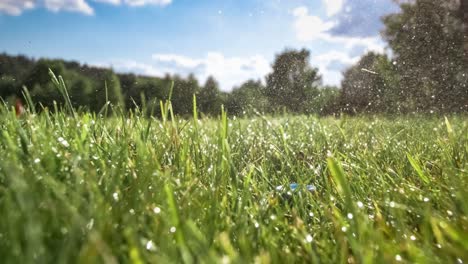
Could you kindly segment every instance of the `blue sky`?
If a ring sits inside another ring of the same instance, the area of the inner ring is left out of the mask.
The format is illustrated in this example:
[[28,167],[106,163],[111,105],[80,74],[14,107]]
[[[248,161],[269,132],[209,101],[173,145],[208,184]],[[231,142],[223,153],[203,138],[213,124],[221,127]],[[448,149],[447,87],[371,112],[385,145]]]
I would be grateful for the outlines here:
[[339,84],[342,71],[357,60],[364,53],[369,50],[384,52],[386,47],[379,35],[382,25],[379,18],[383,15],[397,10],[392,0],[189,0],[0,0],[0,51],[12,54],[22,54],[33,57],[63,58],[100,66],[110,66],[120,72],[132,72],[148,75],[161,76],[166,72],[184,75],[193,72],[202,82],[211,74],[219,81],[223,90],[228,90],[250,78],[262,79],[269,71],[275,55],[287,48],[308,48],[311,52],[311,64],[319,68],[325,84]]

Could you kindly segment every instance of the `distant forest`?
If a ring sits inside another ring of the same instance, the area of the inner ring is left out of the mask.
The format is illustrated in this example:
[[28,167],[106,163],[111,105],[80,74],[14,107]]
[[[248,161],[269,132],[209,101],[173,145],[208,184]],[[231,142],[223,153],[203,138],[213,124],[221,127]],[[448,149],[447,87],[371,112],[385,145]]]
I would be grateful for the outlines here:
[[72,102],[76,108],[97,112],[106,104],[106,98],[112,105],[125,111],[140,110],[159,115],[159,101],[168,99],[170,86],[174,83],[172,98],[174,113],[183,116],[191,116],[193,109],[193,94],[197,99],[197,109],[206,115],[217,116],[223,104],[229,114],[239,116],[257,113],[269,114],[287,112],[291,113],[320,115],[374,113],[396,114],[403,113],[443,113],[468,112],[468,9],[464,0],[416,0],[400,2],[401,12],[382,17],[385,26],[382,35],[391,51],[392,56],[368,52],[354,65],[345,70],[341,88],[322,86],[320,73],[310,60],[310,51],[287,49],[277,55],[272,65],[272,72],[265,77],[265,82],[258,80],[249,80],[227,93],[220,91],[217,81],[211,77],[202,85],[192,74],[184,78],[177,75],[167,75],[162,78],[116,73],[112,70],[84,65],[71,61],[42,59],[36,60],[21,56],[0,55],[0,98],[11,105],[16,100],[22,100],[24,86],[28,89],[37,109],[54,109],[54,103],[63,104],[63,98],[51,80],[49,69],[64,79]]

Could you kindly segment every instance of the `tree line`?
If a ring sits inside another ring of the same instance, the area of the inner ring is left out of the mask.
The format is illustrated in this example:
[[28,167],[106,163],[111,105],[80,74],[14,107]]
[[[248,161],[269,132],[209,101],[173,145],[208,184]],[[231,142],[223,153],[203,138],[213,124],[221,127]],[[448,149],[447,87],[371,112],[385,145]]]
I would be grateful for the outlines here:
[[60,104],[63,99],[51,80],[48,69],[64,78],[72,102],[76,107],[98,112],[107,101],[125,111],[138,109],[159,116],[159,101],[169,99],[171,83],[175,84],[172,92],[173,110],[177,115],[190,116],[193,110],[193,95],[197,96],[197,109],[207,115],[218,115],[222,104],[230,114],[240,116],[255,113],[292,113],[326,115],[334,114],[385,113],[391,114],[421,112],[468,112],[468,23],[463,0],[413,0],[399,2],[402,11],[382,17],[385,26],[382,35],[391,51],[391,56],[370,52],[362,56],[358,62],[344,71],[341,88],[322,86],[320,71],[311,65],[310,52],[305,49],[299,50],[287,49],[276,55],[271,72],[265,78],[265,82],[258,80],[249,80],[228,93],[220,90],[218,82],[211,76],[202,84],[192,75],[185,77],[168,74],[162,78],[117,73],[110,69],[94,67],[64,60],[32,59],[22,56],[11,56],[0,53],[0,97],[7,102],[22,97],[22,87],[27,87],[38,109],[45,108],[53,109],[54,101]]

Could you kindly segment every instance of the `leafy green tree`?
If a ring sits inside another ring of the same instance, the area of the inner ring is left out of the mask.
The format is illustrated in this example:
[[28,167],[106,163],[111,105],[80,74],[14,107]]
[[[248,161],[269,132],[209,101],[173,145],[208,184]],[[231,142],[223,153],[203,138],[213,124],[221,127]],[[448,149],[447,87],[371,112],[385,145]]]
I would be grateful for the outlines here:
[[468,90],[466,86],[468,73],[467,68],[464,64],[463,34],[463,20],[460,14],[460,0],[413,0],[411,1],[400,1],[401,12],[387,16],[383,19],[385,26],[383,34],[393,52],[397,65],[398,72],[401,77],[402,93],[409,108],[418,111],[424,111],[437,109],[443,111],[459,111],[468,110]]
[[92,94],[93,99],[92,100],[91,109],[95,111],[99,111],[106,103],[106,89],[107,91],[107,98],[109,102],[112,106],[116,107],[121,106],[124,110],[124,102],[121,90],[120,81],[114,72],[110,70],[103,70],[99,75],[93,84],[95,88]]
[[307,107],[307,102],[317,95],[318,89],[321,79],[317,69],[309,66],[310,52],[304,49],[299,51],[293,50],[287,50],[276,56],[276,58],[272,66],[273,70],[266,78],[267,86],[266,84],[265,94],[268,98],[274,108],[285,108],[290,111],[297,113],[308,111]]
[[183,116],[191,116],[193,113],[193,95],[199,93],[200,89],[198,81],[193,74],[190,74],[186,80],[177,76],[174,77],[174,88],[172,96],[172,103],[175,114],[176,113]]
[[67,75],[67,80],[71,80],[69,82],[65,81],[68,87],[70,99],[74,107],[85,107],[89,108],[91,101],[91,97],[93,90],[92,82],[90,79],[83,76],[75,72]]
[[14,77],[6,75],[0,77],[0,98],[6,98],[10,96],[18,94],[18,90],[19,90],[17,81],[16,81]]
[[402,99],[399,95],[401,89],[398,84],[396,74],[392,64],[386,55],[377,54],[373,52],[369,52],[362,57],[359,62],[348,69],[344,73],[344,77],[342,81],[341,102],[344,111],[350,113],[357,113],[366,112],[370,113],[383,112],[394,112],[399,110],[396,104]]
[[53,71],[56,76],[61,76],[65,79],[66,70],[62,62],[52,60],[40,59],[36,64],[29,74],[25,77],[24,85],[31,91],[31,95],[34,102],[43,106],[44,107],[52,108],[54,101],[60,104],[64,104],[64,100],[57,88],[52,82],[50,74],[49,69]]
[[211,75],[207,80],[205,84],[201,89],[199,93],[197,98],[199,105],[200,111],[205,114],[214,116],[218,114],[221,110],[222,101],[218,83]]
[[338,102],[340,94],[340,90],[338,87],[330,86],[326,86],[324,87],[320,87],[318,91],[318,95],[313,98],[313,99],[309,101],[310,106],[309,108],[311,113],[322,115],[331,115],[340,112],[340,107]]
[[264,96],[263,91],[265,88],[260,81],[249,80],[243,84],[239,87],[234,88],[233,90],[227,97],[226,107],[229,113],[236,116],[249,115],[255,111],[262,112],[266,112],[268,105],[268,99]]

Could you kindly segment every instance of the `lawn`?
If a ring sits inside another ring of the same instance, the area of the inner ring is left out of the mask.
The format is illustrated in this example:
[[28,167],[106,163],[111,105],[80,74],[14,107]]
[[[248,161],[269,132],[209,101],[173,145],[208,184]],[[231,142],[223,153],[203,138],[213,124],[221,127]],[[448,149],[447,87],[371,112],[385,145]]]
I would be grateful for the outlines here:
[[[66,114],[67,108],[57,112],[28,113],[18,118],[6,106],[0,109],[0,256],[1,263],[250,263],[291,263],[296,262],[319,263],[466,263],[468,259],[468,124],[466,116],[351,117],[321,118],[307,116],[257,117],[238,119],[225,117],[188,119],[170,118],[170,104],[163,106],[163,118],[155,119],[136,113],[105,118],[84,112]],[[315,191],[306,191],[306,185],[315,185]],[[299,187],[294,190],[289,188],[290,183],[297,183]]]

